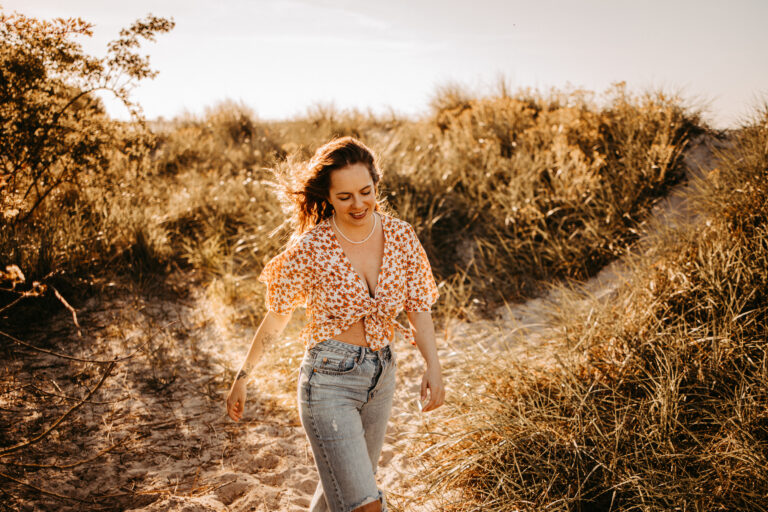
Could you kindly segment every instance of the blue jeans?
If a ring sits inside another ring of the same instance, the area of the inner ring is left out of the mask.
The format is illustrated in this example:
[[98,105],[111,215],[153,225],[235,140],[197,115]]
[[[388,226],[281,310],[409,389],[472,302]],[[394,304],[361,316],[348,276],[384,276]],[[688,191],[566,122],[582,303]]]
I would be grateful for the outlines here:
[[396,358],[389,345],[377,351],[328,338],[307,351],[301,365],[297,389],[300,418],[311,445],[320,480],[310,505],[310,511],[348,512],[365,504],[380,500],[383,512],[387,510],[383,492],[376,486],[375,475],[391,409],[395,386]]

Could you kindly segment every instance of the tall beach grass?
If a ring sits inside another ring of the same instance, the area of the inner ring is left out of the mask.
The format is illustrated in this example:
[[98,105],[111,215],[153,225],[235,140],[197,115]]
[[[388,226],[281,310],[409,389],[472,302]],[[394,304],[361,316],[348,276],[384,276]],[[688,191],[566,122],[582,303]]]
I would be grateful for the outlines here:
[[[437,444],[427,451],[431,470],[425,477],[433,488],[457,492],[462,498],[449,509],[470,511],[557,510],[599,511],[714,510],[768,511],[768,206],[768,105],[735,135],[732,148],[718,153],[719,167],[695,182],[690,201],[703,220],[699,223],[663,226],[639,249],[628,254],[629,278],[611,301],[600,301],[576,290],[560,307],[561,329],[556,368],[524,367],[502,357],[487,360],[477,353],[461,377],[464,387],[454,391],[441,436],[423,434],[421,449]],[[589,299],[587,308],[575,306]]]

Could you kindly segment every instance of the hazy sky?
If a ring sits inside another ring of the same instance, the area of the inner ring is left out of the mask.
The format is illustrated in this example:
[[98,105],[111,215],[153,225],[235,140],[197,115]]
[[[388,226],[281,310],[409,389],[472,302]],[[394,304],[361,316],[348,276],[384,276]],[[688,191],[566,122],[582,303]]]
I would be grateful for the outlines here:
[[283,118],[305,112],[309,106],[320,103],[382,111],[389,107],[403,114],[424,113],[437,86],[453,81],[479,92],[490,91],[501,74],[513,88],[579,87],[602,93],[613,82],[624,80],[632,91],[656,89],[680,93],[689,103],[706,104],[708,119],[717,127],[733,126],[761,101],[768,101],[768,1],[764,0],[556,0],[380,0],[376,1],[326,0],[128,0],[0,0],[4,9],[42,18],[80,17],[95,24],[94,37],[82,41],[87,52],[102,56],[108,41],[116,37],[120,29],[148,13],[175,18],[176,29],[143,46],[159,76],[140,85],[134,94],[149,117],[172,117],[186,111],[197,113],[225,98],[244,102],[264,119]]

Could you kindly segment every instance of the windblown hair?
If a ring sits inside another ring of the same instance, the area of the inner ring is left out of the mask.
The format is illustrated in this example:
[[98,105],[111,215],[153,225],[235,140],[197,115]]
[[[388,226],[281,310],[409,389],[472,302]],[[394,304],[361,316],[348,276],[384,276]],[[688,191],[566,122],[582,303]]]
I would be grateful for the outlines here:
[[[290,215],[290,222],[293,228],[292,241],[296,239],[310,229],[333,214],[333,208],[328,200],[329,194],[331,173],[335,170],[359,163],[367,167],[374,185],[379,183],[381,176],[377,163],[377,157],[367,146],[353,137],[348,136],[335,139],[318,148],[312,158],[306,163],[295,168],[289,177],[282,177],[281,182],[283,190],[283,205]],[[376,210],[380,209],[377,201]]]

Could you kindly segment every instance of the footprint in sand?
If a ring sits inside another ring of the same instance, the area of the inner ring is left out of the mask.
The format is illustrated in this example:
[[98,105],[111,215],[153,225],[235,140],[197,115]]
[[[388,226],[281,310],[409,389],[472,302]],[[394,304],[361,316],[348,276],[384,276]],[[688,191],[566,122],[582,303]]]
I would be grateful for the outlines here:
[[236,473],[222,475],[218,480],[222,482],[229,482],[215,490],[216,497],[225,505],[229,505],[246,493],[248,489],[258,485],[258,481],[249,475]]
[[280,458],[276,455],[271,453],[266,453],[268,454],[261,455],[255,458],[253,465],[254,468],[270,470],[276,468],[280,462]]

